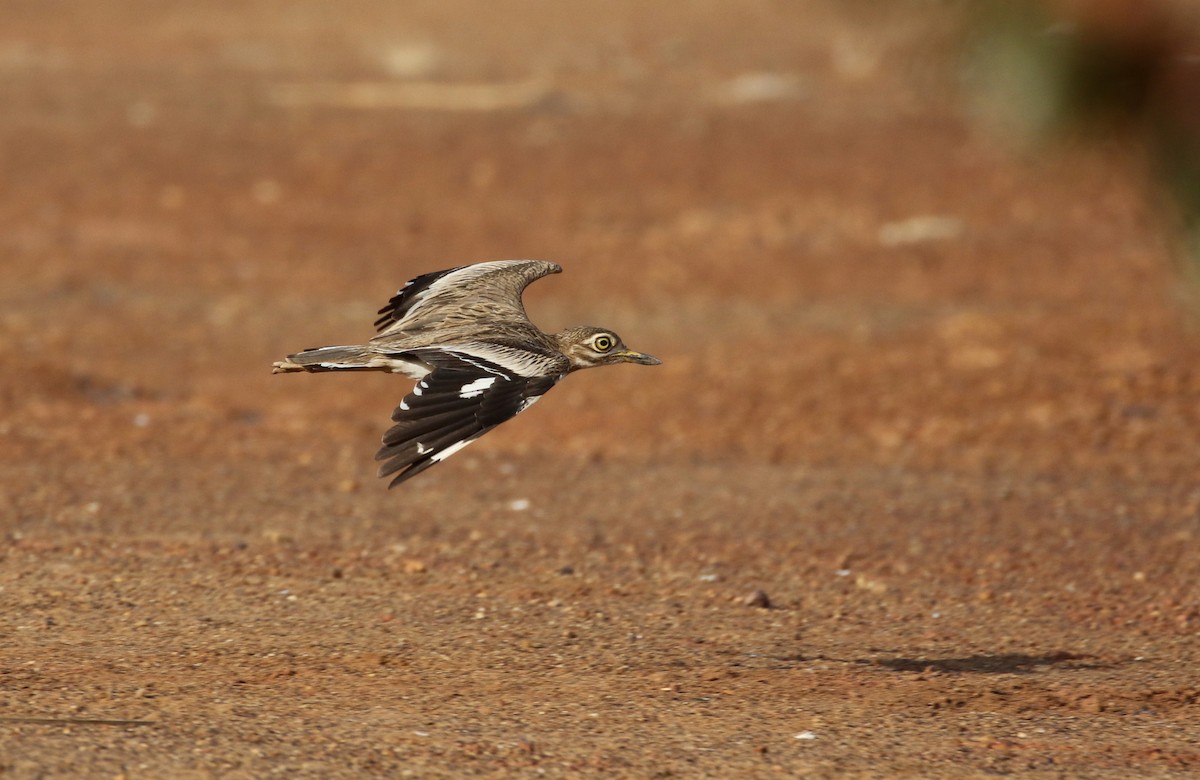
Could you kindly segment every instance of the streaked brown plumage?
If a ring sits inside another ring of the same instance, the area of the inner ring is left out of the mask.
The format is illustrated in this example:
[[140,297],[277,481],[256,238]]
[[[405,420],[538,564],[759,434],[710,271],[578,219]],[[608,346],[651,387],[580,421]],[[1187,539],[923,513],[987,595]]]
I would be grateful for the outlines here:
[[584,368],[620,363],[659,364],[658,358],[628,349],[613,331],[589,326],[575,327],[553,334],[543,333],[530,322],[522,304],[522,291],[534,280],[562,270],[558,264],[535,260],[492,261],[428,274],[411,279],[379,312],[378,334],[365,344],[307,349],[274,363],[274,372],[372,370],[401,373],[419,381],[396,409],[376,459],[381,460],[380,477],[398,473],[388,486],[394,486],[442,460],[525,409],[569,373]]

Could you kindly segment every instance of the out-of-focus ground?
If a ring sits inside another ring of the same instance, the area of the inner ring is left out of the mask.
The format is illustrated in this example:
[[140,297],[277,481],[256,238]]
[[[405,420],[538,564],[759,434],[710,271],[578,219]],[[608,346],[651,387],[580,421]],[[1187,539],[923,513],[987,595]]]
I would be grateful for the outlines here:
[[[961,6],[940,3],[290,2],[8,4],[0,41],[0,777],[700,776],[1183,777],[1200,773],[1200,338],[1140,153],[1124,143],[1059,144],[1035,154],[973,122],[958,49]],[[528,256],[558,259],[567,270],[530,288],[527,307],[545,329],[596,322],[666,361],[662,368],[623,367],[575,375],[524,416],[396,491],[374,480],[371,456],[406,380],[376,375],[271,376],[270,362],[295,349],[366,338],[375,310],[410,276],[468,261]],[[771,609],[744,603],[759,588]]]

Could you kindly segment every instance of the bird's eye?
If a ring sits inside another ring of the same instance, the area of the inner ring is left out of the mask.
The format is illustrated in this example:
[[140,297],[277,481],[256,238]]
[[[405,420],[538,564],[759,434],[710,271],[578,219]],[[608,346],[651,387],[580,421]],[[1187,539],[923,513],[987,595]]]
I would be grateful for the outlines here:
[[599,335],[591,342],[594,349],[600,352],[606,352],[614,348],[615,342],[612,337],[605,335]]

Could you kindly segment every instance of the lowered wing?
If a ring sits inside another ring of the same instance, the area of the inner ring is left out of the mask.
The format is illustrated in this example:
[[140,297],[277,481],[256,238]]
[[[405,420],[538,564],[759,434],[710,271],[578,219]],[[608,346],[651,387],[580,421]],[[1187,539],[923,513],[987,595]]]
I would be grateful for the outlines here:
[[392,415],[394,425],[383,435],[382,446],[375,457],[381,463],[379,477],[396,475],[388,486],[393,487],[452,455],[497,426],[517,415],[537,400],[561,378],[562,374],[546,376],[523,376],[490,360],[460,352],[436,350],[413,350],[413,356],[434,367],[401,402]]

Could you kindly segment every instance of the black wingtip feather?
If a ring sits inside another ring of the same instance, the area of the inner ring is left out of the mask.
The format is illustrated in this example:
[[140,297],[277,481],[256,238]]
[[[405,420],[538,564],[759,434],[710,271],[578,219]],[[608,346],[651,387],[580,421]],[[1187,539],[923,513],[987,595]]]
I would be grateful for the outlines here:
[[430,286],[440,278],[460,270],[466,266],[458,266],[454,268],[425,274],[415,277],[409,281],[377,312],[380,316],[374,323],[377,332],[381,332],[393,323],[403,319],[415,297]]
[[[413,356],[435,368],[418,384],[421,394],[411,393],[393,413],[394,425],[382,436],[382,445],[374,457],[381,462],[378,472],[380,478],[395,475],[388,486],[394,487],[444,459],[452,446],[469,444],[520,412],[533,400],[548,391],[562,376],[525,377],[506,373],[498,366],[473,356],[462,356],[450,351],[439,352],[415,350]],[[465,398],[468,386],[482,379],[492,379],[483,387],[471,387]]]
[[478,432],[475,426],[465,425],[446,432],[424,445],[429,448],[423,452],[418,452],[415,441],[393,453],[387,461],[379,467],[378,476],[383,478],[399,471],[406,473],[410,470],[419,470],[438,462],[434,457],[451,446],[465,442],[469,444],[487,431]]
[[387,453],[399,451],[410,444],[416,444],[418,439],[426,438],[426,435],[432,433],[441,436],[441,431],[452,425],[456,428],[462,425],[463,415],[461,409],[399,422],[386,431],[381,440],[382,446],[375,456],[377,461],[391,456]]
[[414,406],[419,408],[422,417],[457,411],[462,412],[474,408],[478,405],[471,399],[463,399],[458,396],[450,396],[444,399],[432,399],[424,404],[416,400],[422,397],[410,395],[403,400],[408,408],[397,406],[393,412],[391,418],[393,422],[400,423],[412,419]]

